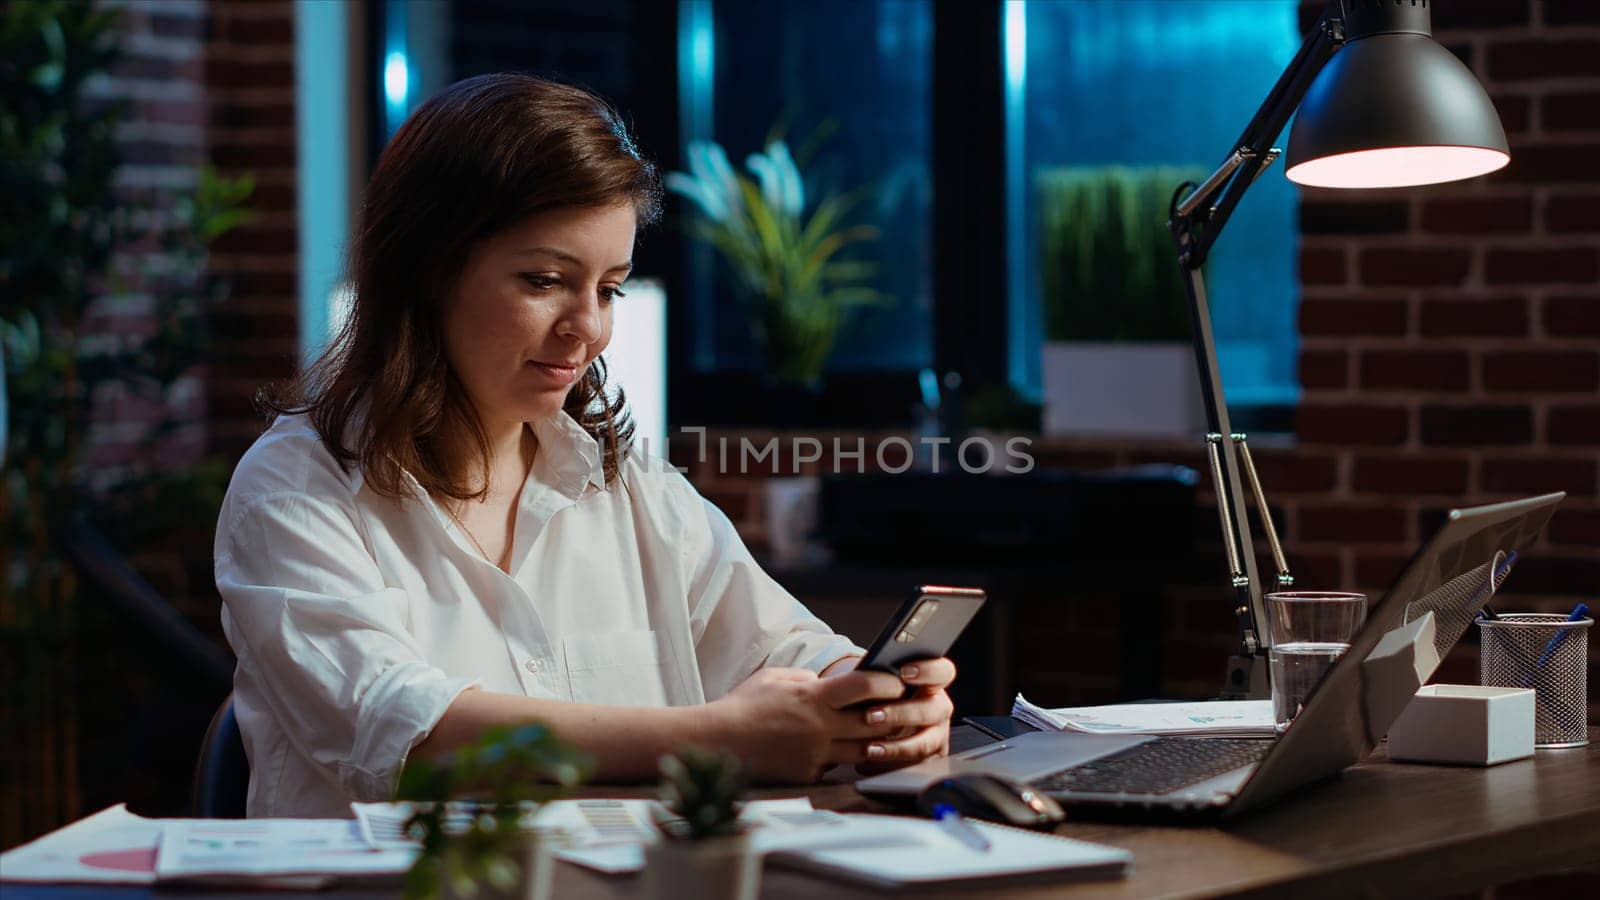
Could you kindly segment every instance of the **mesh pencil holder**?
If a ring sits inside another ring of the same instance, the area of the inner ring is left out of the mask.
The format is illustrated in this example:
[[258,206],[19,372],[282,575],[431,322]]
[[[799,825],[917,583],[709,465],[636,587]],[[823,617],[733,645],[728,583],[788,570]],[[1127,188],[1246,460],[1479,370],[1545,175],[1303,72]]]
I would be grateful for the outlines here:
[[1535,746],[1541,748],[1579,747],[1588,743],[1586,682],[1588,631],[1594,619],[1569,620],[1558,614],[1500,614],[1496,620],[1478,620],[1481,639],[1480,662],[1480,683],[1486,686],[1532,688],[1536,690]]

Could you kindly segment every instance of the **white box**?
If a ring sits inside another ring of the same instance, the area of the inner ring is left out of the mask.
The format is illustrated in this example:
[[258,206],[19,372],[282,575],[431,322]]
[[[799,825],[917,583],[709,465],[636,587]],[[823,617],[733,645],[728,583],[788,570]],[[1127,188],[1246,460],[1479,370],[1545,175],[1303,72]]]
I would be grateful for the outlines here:
[[1448,763],[1485,766],[1530,757],[1534,750],[1535,692],[1531,689],[1466,685],[1435,684],[1421,687],[1389,732],[1388,756],[1396,761]]

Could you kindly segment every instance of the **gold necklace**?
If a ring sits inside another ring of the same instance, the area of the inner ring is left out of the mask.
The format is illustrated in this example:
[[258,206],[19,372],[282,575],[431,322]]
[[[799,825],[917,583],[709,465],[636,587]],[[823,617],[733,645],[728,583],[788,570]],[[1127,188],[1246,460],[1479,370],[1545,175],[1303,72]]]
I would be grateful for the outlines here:
[[445,510],[448,515],[468,538],[484,559],[499,567],[499,563],[492,559],[490,555],[465,524],[463,520],[446,504]]
[[[513,541],[509,539],[514,535],[514,530],[508,530],[508,538],[507,545],[500,561],[494,560],[463,521],[447,503],[441,505],[447,514],[467,537],[483,558],[498,568],[502,568],[501,564],[511,553]],[[524,476],[525,482],[531,470],[533,461],[531,455]]]

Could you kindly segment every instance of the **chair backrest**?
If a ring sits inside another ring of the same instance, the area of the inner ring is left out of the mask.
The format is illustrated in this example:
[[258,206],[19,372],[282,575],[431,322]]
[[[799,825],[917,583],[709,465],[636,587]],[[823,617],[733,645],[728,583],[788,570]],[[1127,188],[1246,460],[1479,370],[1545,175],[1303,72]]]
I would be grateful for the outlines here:
[[233,701],[231,693],[214,714],[203,740],[194,773],[192,801],[193,815],[204,818],[245,818],[250,766],[233,708]]

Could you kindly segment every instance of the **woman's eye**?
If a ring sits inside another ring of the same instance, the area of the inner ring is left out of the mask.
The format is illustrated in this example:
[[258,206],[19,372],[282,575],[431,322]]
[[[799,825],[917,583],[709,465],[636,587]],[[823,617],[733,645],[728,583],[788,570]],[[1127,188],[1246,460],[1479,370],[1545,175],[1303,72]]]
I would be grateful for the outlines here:
[[603,286],[599,289],[602,295],[608,302],[627,296],[620,288],[613,286]]
[[559,279],[553,276],[533,273],[523,273],[522,279],[532,287],[539,290],[548,290],[556,287],[559,283]]

